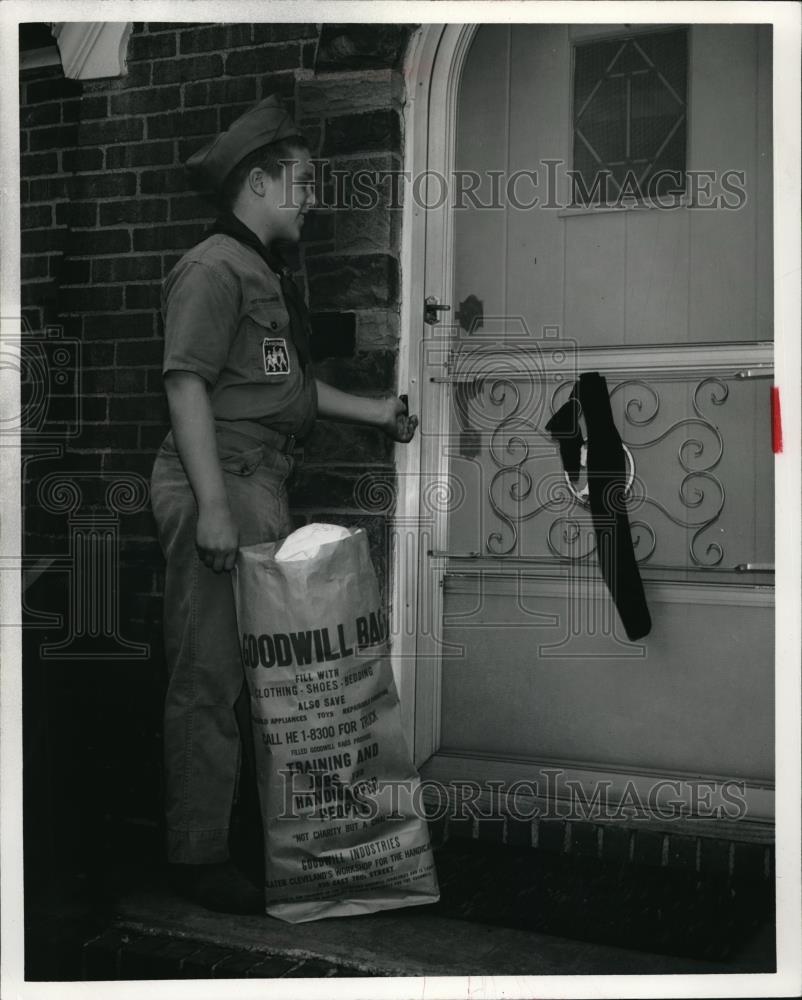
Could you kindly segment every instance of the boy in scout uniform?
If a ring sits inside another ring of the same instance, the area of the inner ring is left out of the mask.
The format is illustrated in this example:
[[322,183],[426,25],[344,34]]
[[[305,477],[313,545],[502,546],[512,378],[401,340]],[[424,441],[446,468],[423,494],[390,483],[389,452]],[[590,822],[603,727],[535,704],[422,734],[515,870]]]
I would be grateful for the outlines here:
[[230,862],[228,841],[230,816],[242,749],[234,707],[244,683],[230,574],[239,546],[282,538],[292,531],[285,484],[293,466],[292,447],[310,433],[317,416],[380,427],[396,441],[410,441],[417,423],[399,398],[363,398],[344,393],[315,379],[310,367],[307,312],[301,295],[273,248],[275,241],[299,241],[305,212],[314,205],[313,174],[305,141],[277,96],[266,98],[186,162],[199,187],[216,190],[223,211],[204,240],[183,256],[167,277],[163,290],[165,341],[163,375],[172,426],[155,460],[151,485],[152,505],[166,562],[164,629],[169,680],[164,713],[164,742],[167,855],[178,889],[209,908],[229,912],[263,912],[263,894]]

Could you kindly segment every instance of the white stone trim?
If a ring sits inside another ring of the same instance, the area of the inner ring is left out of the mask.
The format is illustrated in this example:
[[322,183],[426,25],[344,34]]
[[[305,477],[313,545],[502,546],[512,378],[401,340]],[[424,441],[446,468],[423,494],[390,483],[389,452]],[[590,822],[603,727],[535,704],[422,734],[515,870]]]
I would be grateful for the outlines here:
[[51,28],[60,52],[65,78],[85,80],[123,76],[126,72],[126,55],[128,42],[133,27],[132,22],[54,22]]

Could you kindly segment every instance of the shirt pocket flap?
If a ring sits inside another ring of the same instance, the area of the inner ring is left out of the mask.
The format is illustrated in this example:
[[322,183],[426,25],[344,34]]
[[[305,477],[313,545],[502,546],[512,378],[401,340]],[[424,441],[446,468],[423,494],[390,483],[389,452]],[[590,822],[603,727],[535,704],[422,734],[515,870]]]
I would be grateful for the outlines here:
[[275,336],[287,331],[289,327],[289,315],[285,307],[278,299],[273,300],[254,300],[247,306],[247,314],[252,321],[266,331],[266,336]]

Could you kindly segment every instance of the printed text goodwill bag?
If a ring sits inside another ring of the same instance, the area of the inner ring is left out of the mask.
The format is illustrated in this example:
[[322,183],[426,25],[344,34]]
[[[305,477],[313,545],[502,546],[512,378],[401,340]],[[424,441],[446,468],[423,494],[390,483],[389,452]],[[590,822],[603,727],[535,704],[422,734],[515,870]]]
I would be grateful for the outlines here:
[[291,923],[433,902],[440,896],[420,795],[420,784],[401,729],[398,697],[387,653],[387,621],[381,609],[365,531],[310,524],[283,541],[240,548],[233,576],[242,653],[250,694],[266,855],[266,911]]

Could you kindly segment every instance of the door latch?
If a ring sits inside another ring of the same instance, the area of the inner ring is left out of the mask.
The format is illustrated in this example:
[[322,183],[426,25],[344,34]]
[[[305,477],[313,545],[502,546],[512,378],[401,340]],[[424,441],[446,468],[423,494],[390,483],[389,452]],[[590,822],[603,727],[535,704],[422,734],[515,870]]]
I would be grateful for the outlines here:
[[425,299],[424,308],[424,322],[428,325],[436,325],[440,322],[438,313],[452,310],[450,305],[438,303],[435,296],[429,296]]

